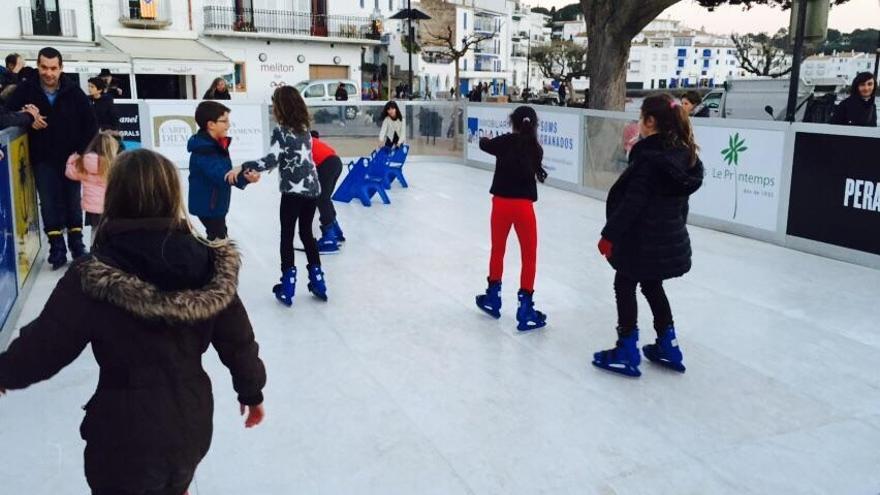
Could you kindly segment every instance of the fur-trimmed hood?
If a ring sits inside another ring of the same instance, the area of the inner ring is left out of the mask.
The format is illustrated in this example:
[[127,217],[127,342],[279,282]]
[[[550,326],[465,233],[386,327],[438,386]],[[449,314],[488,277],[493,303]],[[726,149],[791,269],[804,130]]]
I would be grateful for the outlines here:
[[174,324],[191,324],[212,318],[230,305],[237,292],[240,256],[234,245],[228,244],[217,247],[210,247],[200,243],[187,231],[172,227],[160,220],[117,222],[103,226],[92,256],[77,265],[80,275],[83,291],[92,298],[110,303],[145,319],[165,321]]

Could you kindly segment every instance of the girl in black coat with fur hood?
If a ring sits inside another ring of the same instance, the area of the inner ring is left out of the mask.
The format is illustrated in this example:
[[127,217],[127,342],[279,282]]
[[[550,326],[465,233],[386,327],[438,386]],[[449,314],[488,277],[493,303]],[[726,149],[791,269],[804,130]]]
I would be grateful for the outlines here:
[[688,212],[688,197],[701,187],[704,170],[698,156],[689,117],[678,101],[666,94],[647,97],[643,103],[639,122],[642,139],[633,148],[629,157],[629,165],[609,191],[606,207],[607,220],[598,248],[617,272],[614,283],[618,315],[618,340],[615,348],[594,354],[593,364],[600,368],[634,377],[640,376],[639,365],[636,288],[639,284],[652,309],[657,337],[656,343],[643,347],[645,358],[680,372],[685,370],[676,338],[670,306],[662,284],[664,280],[681,276],[691,269],[691,246],[686,224]]
[[21,329],[21,334],[0,357],[0,395],[8,389],[21,389],[51,377],[74,361],[89,343],[100,369],[97,390],[85,406],[85,417],[79,430],[86,443],[84,460],[86,477],[93,494],[182,495],[186,491],[202,458],[206,455],[212,438],[213,400],[211,381],[202,366],[202,356],[212,345],[229,371],[248,427],[256,426],[264,418],[262,390],[267,379],[246,310],[236,292],[240,263],[238,251],[228,242],[212,243],[196,238],[186,218],[177,169],[170,161],[150,150],[137,150],[119,155],[108,179],[104,215],[97,232],[91,256],[78,260],[60,280],[38,318]]

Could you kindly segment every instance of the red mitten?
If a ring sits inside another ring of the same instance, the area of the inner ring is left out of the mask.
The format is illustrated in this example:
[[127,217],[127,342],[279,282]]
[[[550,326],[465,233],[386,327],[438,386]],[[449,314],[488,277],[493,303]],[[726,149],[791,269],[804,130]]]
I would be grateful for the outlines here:
[[602,237],[598,243],[598,249],[601,254],[607,259],[611,257],[612,253],[613,246],[612,242],[603,237]]

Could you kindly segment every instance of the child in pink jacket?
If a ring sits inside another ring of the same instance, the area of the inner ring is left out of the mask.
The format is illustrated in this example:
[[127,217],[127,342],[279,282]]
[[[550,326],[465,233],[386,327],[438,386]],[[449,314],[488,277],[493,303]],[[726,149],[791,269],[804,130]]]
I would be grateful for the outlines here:
[[82,207],[85,212],[85,224],[92,228],[93,235],[100,222],[104,207],[104,199],[109,169],[119,151],[119,144],[115,137],[107,132],[100,132],[92,140],[87,147],[83,156],[75,153],[69,157],[66,166],[66,176],[72,180],[82,182]]

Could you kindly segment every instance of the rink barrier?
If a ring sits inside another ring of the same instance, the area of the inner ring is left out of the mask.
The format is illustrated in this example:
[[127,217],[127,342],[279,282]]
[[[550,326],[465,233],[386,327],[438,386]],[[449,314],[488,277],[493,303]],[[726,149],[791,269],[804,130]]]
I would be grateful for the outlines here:
[[[879,212],[863,206],[866,193],[876,199],[880,183],[880,130],[829,125],[729,119],[693,119],[695,133],[707,174],[702,189],[692,197],[689,223],[864,266],[880,268],[880,236],[858,235],[875,230]],[[610,186],[627,165],[627,151],[638,134],[638,114],[551,106],[534,106],[539,115],[539,136],[545,151],[545,166],[549,171],[548,185],[605,201]],[[439,101],[397,101],[406,121],[411,163],[426,160],[462,163],[490,171],[495,160],[478,150],[480,134],[490,136],[509,131],[508,116],[518,105]],[[324,102],[310,106],[315,128],[334,146],[343,158],[358,158],[376,147],[383,101]],[[183,168],[186,164],[185,142],[195,125],[191,116],[198,101],[138,101],[143,143],[173,157]],[[267,152],[272,113],[266,102],[224,101],[232,110],[233,160],[238,162]],[[808,147],[815,135],[823,136],[826,163],[817,163]],[[822,220],[822,230],[804,228],[806,215]],[[822,206],[809,210],[811,193],[819,194]],[[848,205],[843,204],[847,186],[852,190]],[[459,119],[457,135],[453,121]]]
[[[880,128],[862,128],[821,124],[725,119],[693,119],[694,131],[706,171],[703,187],[691,199],[689,224],[755,239],[829,258],[880,269],[880,236],[876,233],[880,220]],[[583,136],[583,147],[569,150],[578,170],[577,178],[572,174],[550,172],[549,185],[604,201],[611,186],[627,165],[626,148],[637,133],[638,114],[606,111],[535,106],[544,125],[539,127],[539,136],[545,149],[545,166],[548,147],[566,147],[573,136]],[[466,107],[467,130],[465,163],[488,171],[494,169],[494,159],[480,152],[477,145],[480,134],[491,135],[508,131],[507,116],[519,105],[468,103]],[[576,128],[558,123],[569,120],[572,112],[577,113],[580,120]],[[557,157],[557,171],[571,164]]]
[[18,127],[0,131],[0,149],[4,157],[0,161],[0,349],[5,349],[23,305],[32,289],[43,259],[39,212],[32,165],[30,161],[28,135]]

